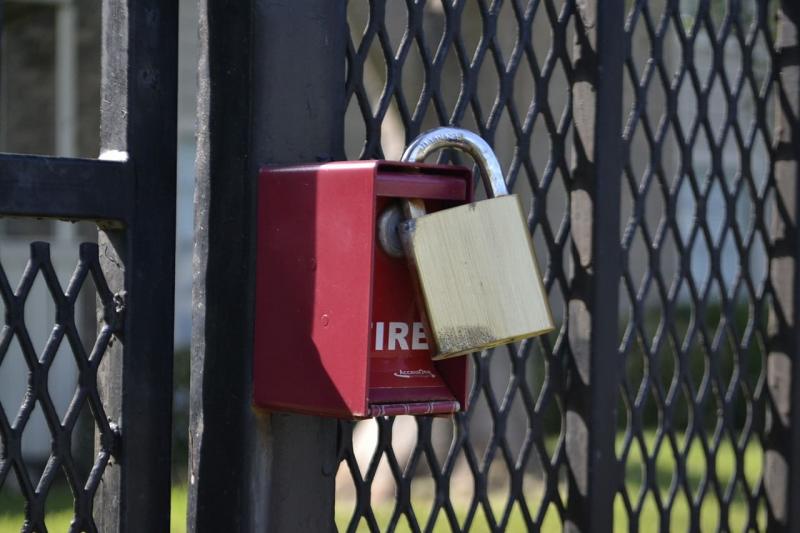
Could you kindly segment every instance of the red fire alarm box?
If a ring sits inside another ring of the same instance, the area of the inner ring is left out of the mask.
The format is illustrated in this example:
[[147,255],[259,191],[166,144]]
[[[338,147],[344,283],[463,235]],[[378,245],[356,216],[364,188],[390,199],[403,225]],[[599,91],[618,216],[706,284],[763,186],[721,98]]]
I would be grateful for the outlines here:
[[264,169],[259,176],[254,372],[254,403],[257,408],[350,418],[360,418],[400,414],[449,414],[465,408],[468,360],[464,356],[433,363],[406,258],[389,256],[377,240],[377,218],[400,198],[422,198],[430,212],[472,201],[472,174],[464,167],[400,163],[388,161],[362,161]]

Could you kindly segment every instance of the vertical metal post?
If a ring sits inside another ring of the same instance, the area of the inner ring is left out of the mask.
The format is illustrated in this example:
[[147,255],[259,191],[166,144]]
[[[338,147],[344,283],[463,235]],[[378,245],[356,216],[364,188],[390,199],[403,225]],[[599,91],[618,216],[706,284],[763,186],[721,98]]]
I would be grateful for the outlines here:
[[99,238],[101,264],[125,318],[124,331],[107,353],[99,380],[108,415],[119,428],[119,443],[115,446],[114,463],[105,473],[96,504],[99,529],[103,531],[168,531],[170,514],[171,427],[173,333],[176,163],[177,47],[177,0],[105,0],[103,4],[103,67],[101,121],[101,158],[123,161],[133,186],[130,207],[132,215],[126,228],[101,230]]
[[275,0],[255,0],[249,3],[207,1],[200,2],[201,51],[199,68],[198,135],[198,177],[196,191],[190,444],[189,530],[197,532],[235,531],[326,531],[332,529],[337,427],[333,420],[305,416],[256,414],[251,408],[255,241],[255,193],[258,168],[268,164],[315,162],[342,158],[346,43],[346,6],[344,1],[312,0],[299,5]]
[[247,353],[251,331],[246,271],[253,257],[250,236],[252,181],[247,179],[249,143],[250,2],[205,0],[199,2],[199,40],[196,180],[194,198],[193,306],[190,391],[188,531],[246,531],[249,500],[244,497],[246,470],[243,446],[237,446],[246,428],[248,413],[246,389],[249,364]]
[[590,0],[577,3],[573,96],[573,116],[575,127],[575,152],[573,156],[573,174],[570,192],[573,257],[569,302],[568,329],[571,356],[569,384],[566,391],[566,450],[569,467],[569,490],[565,531],[611,531],[613,523],[613,502],[618,483],[618,471],[614,448],[617,397],[620,377],[616,360],[618,341],[618,289],[621,272],[620,203],[622,168],[622,69],[624,58],[624,2],[620,0],[603,1]]
[[[119,159],[127,158],[127,124],[123,118],[128,108],[127,89],[127,64],[128,6],[124,0],[105,0],[102,5],[101,105],[100,158],[107,158],[116,153]],[[95,498],[96,520],[99,530],[117,533],[123,529],[121,504],[123,487],[122,470],[119,466],[120,445],[118,439],[114,446],[116,463],[109,463]],[[108,346],[104,362],[98,373],[98,389],[109,419],[117,428],[122,415],[122,379],[125,349],[119,341]],[[99,259],[110,289],[116,294],[125,294],[125,266],[127,258],[124,231],[105,230],[101,228],[98,235]],[[101,435],[95,433],[96,451],[101,449]]]
[[767,382],[770,414],[766,430],[764,483],[768,506],[768,527],[770,531],[797,531],[800,527],[800,417],[800,329],[800,288],[797,283],[800,276],[800,233],[797,228],[800,169],[800,40],[800,6],[794,0],[783,0],[778,15],[778,36],[776,44],[777,96],[776,115],[775,162],[776,202],[771,231],[770,262],[770,281],[774,291],[768,326]]

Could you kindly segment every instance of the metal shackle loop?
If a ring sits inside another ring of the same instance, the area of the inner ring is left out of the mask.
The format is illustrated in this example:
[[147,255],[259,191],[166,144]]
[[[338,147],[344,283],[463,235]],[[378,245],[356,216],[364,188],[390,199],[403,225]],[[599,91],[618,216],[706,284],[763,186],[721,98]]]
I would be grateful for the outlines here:
[[490,198],[509,194],[502,172],[500,164],[492,149],[487,142],[475,133],[465,129],[450,127],[440,127],[421,134],[411,142],[401,157],[401,161],[412,162],[421,162],[436,150],[449,148],[461,151],[472,157],[479,167],[487,194]]

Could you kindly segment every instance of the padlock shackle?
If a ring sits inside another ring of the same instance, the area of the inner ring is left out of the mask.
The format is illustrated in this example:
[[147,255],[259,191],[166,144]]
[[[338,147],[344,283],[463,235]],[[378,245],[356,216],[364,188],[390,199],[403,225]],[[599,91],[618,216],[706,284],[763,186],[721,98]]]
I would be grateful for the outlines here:
[[440,127],[421,134],[411,142],[401,157],[401,161],[412,162],[422,162],[432,153],[440,149],[456,149],[465,153],[472,157],[479,167],[487,194],[490,198],[509,194],[507,186],[503,177],[501,166],[492,149],[487,142],[475,133],[465,129],[450,127]]

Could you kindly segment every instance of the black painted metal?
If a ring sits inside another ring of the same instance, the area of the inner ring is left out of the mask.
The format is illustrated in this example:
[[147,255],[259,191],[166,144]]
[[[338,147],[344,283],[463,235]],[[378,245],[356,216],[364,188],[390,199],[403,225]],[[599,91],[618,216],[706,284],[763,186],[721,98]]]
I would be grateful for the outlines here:
[[[546,204],[549,190],[567,187],[570,173],[568,138],[572,133],[573,107],[568,98],[563,110],[549,107],[547,89],[564,92],[570,88],[550,84],[559,72],[570,86],[576,77],[570,52],[575,2],[435,2],[439,14],[424,2],[406,2],[407,24],[393,41],[387,28],[398,19],[386,17],[390,3],[370,0],[367,26],[351,28],[352,41],[348,56],[348,98],[364,118],[365,140],[360,158],[382,157],[381,126],[394,100],[407,142],[423,128],[442,123],[474,128],[493,145],[502,120],[509,119],[515,148],[510,162],[503,167],[512,193],[525,188],[533,192],[528,221],[531,231],[542,236],[549,252],[544,277],[547,290],[566,299],[570,290],[567,269],[561,258],[570,247],[570,209],[548,218]],[[514,513],[529,531],[539,529],[553,508],[557,523],[566,519],[567,502],[561,477],[569,466],[563,434],[567,361],[570,350],[564,317],[556,317],[561,326],[556,333],[483,354],[472,354],[473,381],[468,404],[485,404],[492,428],[488,443],[479,443],[475,436],[475,409],[453,417],[453,438],[445,456],[437,454],[433,439],[434,421],[429,417],[416,418],[417,439],[408,460],[401,464],[393,446],[394,418],[381,418],[361,424],[377,424],[378,439],[368,466],[358,464],[353,445],[353,423],[342,422],[340,458],[355,488],[357,501],[346,531],[364,527],[377,532],[381,528],[370,498],[380,461],[387,461],[397,493],[387,530],[393,531],[402,520],[413,532],[441,527],[459,531],[505,531]],[[411,54],[418,54],[425,71],[421,94],[405,94],[401,81]],[[458,466],[468,468],[473,496],[463,509],[455,509],[451,477]],[[387,82],[376,103],[368,90],[373,47],[382,51]],[[521,403],[527,426],[524,440],[514,449],[506,433],[515,403]],[[490,498],[490,470],[507,471],[509,491],[497,506]],[[529,464],[539,463],[544,473],[542,491],[535,497],[524,490]],[[533,98],[522,105],[514,96],[515,80],[524,70],[532,80]],[[544,50],[534,48],[534,18],[545,19],[552,32]],[[414,499],[412,488],[421,476],[431,478],[436,486],[431,500]],[[495,383],[501,357],[510,363],[511,374],[498,378],[508,385],[498,390]],[[543,379],[535,384],[529,379],[534,357],[542,360]],[[531,154],[536,142],[551,145],[544,158],[537,159]],[[574,466],[587,476],[590,458],[582,451],[584,464]],[[457,59],[457,73],[447,63],[448,53]],[[366,2],[349,1],[351,9],[366,8]],[[497,24],[504,7],[507,27]],[[487,75],[498,80],[496,85],[482,81]],[[445,84],[460,81],[460,86],[450,90]],[[543,430],[545,419],[550,425],[550,435]],[[453,92],[457,94],[454,104],[447,104]],[[431,33],[432,20],[441,30]],[[613,320],[613,308],[604,321]],[[588,507],[583,521],[590,520]],[[539,138],[539,127],[547,137]],[[419,513],[430,513],[424,521]],[[587,410],[591,399],[584,397]],[[511,39],[512,46],[500,44]]]
[[198,72],[198,145],[196,161],[194,263],[192,298],[193,306],[191,358],[188,527],[190,531],[249,531],[251,523],[258,523],[257,510],[250,507],[251,500],[267,498],[262,491],[253,490],[252,498],[247,492],[246,480],[252,477],[254,490],[266,472],[249,469],[241,438],[256,428],[245,427],[249,409],[248,396],[250,365],[246,352],[251,344],[252,306],[243,304],[251,292],[244,283],[248,276],[245,265],[251,254],[250,220],[251,183],[244,179],[248,172],[250,93],[251,6],[249,2],[200,1],[199,6],[200,50]]
[[[248,2],[200,1],[200,49],[198,75],[198,143],[195,191],[195,219],[191,361],[190,461],[188,523],[189,531],[248,531],[259,510],[251,508],[245,480],[252,476],[255,489],[265,473],[249,470],[241,437],[256,430],[245,426],[248,416],[250,362],[246,354],[251,344],[252,305],[245,304],[251,292],[245,284],[251,251],[250,206],[253,185],[245,179],[248,172],[250,89],[251,7]],[[262,492],[253,490],[252,499],[266,499]]]
[[[323,0],[304,2],[301,10],[294,4],[274,0],[253,1],[253,10],[238,10],[209,1],[201,3],[200,120],[195,247],[194,321],[192,355],[191,478],[188,527],[193,531],[325,531],[332,523],[337,426],[334,420],[302,416],[256,414],[251,408],[251,356],[252,352],[255,191],[258,169],[268,164],[342,159],[345,41],[345,4]],[[253,73],[244,52],[252,54]]]
[[0,187],[5,193],[0,198],[0,212],[8,216],[25,216],[34,213],[46,213],[54,218],[78,220],[83,219],[103,221],[107,224],[121,225],[130,221],[131,212],[130,197],[133,191],[133,182],[130,166],[118,162],[38,156],[4,155],[0,160]]
[[619,235],[622,167],[622,140],[620,136],[622,112],[622,74],[624,43],[623,23],[624,5],[622,0],[602,2],[592,1],[578,3],[572,96],[574,109],[593,109],[594,113],[574,113],[575,143],[570,191],[570,202],[573,268],[570,274],[570,293],[568,303],[568,335],[571,355],[568,384],[565,391],[566,419],[566,452],[569,469],[569,489],[565,531],[611,531],[613,524],[613,499],[618,466],[614,456],[616,425],[616,392],[621,378],[618,364],[610,364],[609,357],[616,349],[619,318],[618,281],[621,275],[620,246],[615,236]]
[[[253,37],[253,62],[261,67],[254,71],[251,116],[252,126],[250,180],[266,165],[344,160],[345,72],[343,68],[346,54],[346,3],[318,0],[305,2],[299,11],[297,5],[271,0],[257,5],[252,27],[258,28]],[[268,435],[266,446],[252,449],[250,453],[264,458],[254,462],[256,468],[265,466],[269,500],[262,508],[266,518],[266,531],[330,531],[334,516],[334,493],[336,465],[337,423],[329,418],[274,413],[260,429]],[[255,209],[250,209],[249,213],[254,220]],[[251,257],[250,272],[254,263]]]
[[[0,337],[0,362],[5,357],[14,336],[21,347],[29,372],[16,378],[28,380],[28,390],[17,415],[0,410],[0,486],[7,482],[13,470],[26,500],[24,531],[46,531],[45,515],[48,492],[55,478],[63,474],[74,496],[74,516],[70,531],[165,531],[169,529],[173,322],[177,41],[177,2],[108,0],[104,2],[102,151],[106,160],[85,160],[0,154],[0,216],[96,220],[100,229],[99,244],[81,244],[79,262],[67,287],[62,287],[53,269],[47,243],[32,243],[30,260],[21,280],[8,280],[0,264],[0,291],[6,311],[5,324]],[[56,323],[42,353],[36,353],[27,330],[23,308],[36,276],[42,276],[56,307]],[[49,368],[59,346],[68,342],[80,375],[73,401],[61,420],[48,394]],[[40,479],[32,479],[24,462],[21,436],[35,406],[43,411],[52,439],[52,452]],[[90,351],[84,350],[75,322],[75,303],[89,276],[96,287],[99,309],[98,333]],[[73,435],[86,430],[94,431],[97,453],[87,478],[78,471],[71,447]],[[89,429],[76,423],[79,413],[88,405],[94,422]]]
[[[399,457],[395,418],[376,419],[377,441],[368,464],[356,457],[353,423],[341,423],[341,470],[355,488],[356,500],[347,529],[395,530],[401,522],[413,531],[447,527],[457,531],[505,530],[514,511],[529,530],[539,530],[549,510],[569,529],[607,531],[614,525],[641,531],[757,529],[792,530],[797,510],[796,424],[800,403],[794,381],[798,341],[796,272],[797,132],[797,7],[784,1],[783,44],[776,47],[775,2],[636,0],[631,2],[507,1],[406,2],[402,9],[388,2],[349,0],[352,13],[368,12],[364,26],[351,29],[347,85],[349,104],[363,120],[363,149],[348,156],[381,157],[391,128],[401,128],[407,142],[424,127],[450,123],[475,128],[493,144],[502,131],[512,131],[513,155],[505,170],[512,189],[533,191],[529,221],[532,233],[544,236],[547,290],[569,302],[559,333],[491,354],[475,354],[471,404],[486,404],[493,428],[488,443],[477,442],[474,411],[456,417],[448,453],[437,452],[434,420],[416,418],[416,439],[408,459]],[[396,493],[388,522],[382,522],[373,497],[379,462],[385,462]],[[520,452],[511,451],[509,420],[514,401],[522,402],[528,427]],[[463,456],[473,492],[466,506],[456,509],[452,477]],[[490,474],[497,462],[510,478],[499,505],[492,501]],[[570,193],[566,213],[553,219],[547,203],[559,201],[558,179]],[[539,489],[525,488],[526,467],[536,459],[544,475]],[[514,90],[525,91],[523,71],[534,79],[531,105],[519,109]],[[491,385],[499,360],[512,360],[504,392]],[[424,72],[418,93],[409,91],[404,79],[415,75],[409,66],[414,58]],[[562,114],[551,105],[552,92],[564,90],[572,97]],[[435,487],[429,501],[413,497],[414,487],[429,479]],[[543,16],[551,33],[544,44],[531,31]],[[528,367],[543,358],[544,382],[532,380]],[[550,85],[554,69],[563,69],[566,87]],[[551,145],[545,158],[533,149],[543,141]],[[781,115],[775,146],[772,113]],[[454,100],[444,84],[459,82]],[[561,416],[558,424],[545,418],[554,409]],[[696,264],[707,256],[705,274]],[[446,60],[456,57],[456,74]]]
[[103,486],[103,531],[165,531],[169,529],[170,504],[175,232],[178,0],[107,0],[104,4],[103,22],[104,47],[101,119],[101,151],[116,150],[125,152],[133,171],[132,216],[128,231],[100,231],[101,262],[114,292],[125,292],[126,323],[121,342],[111,348],[112,359],[101,379],[112,416],[118,417],[123,440],[117,468],[111,470]]
[[[93,516],[94,498],[110,460],[120,452],[121,437],[118,426],[108,416],[97,387],[97,372],[110,344],[121,331],[124,324],[124,309],[109,288],[101,268],[96,244],[85,243],[81,245],[79,262],[67,287],[62,287],[51,263],[49,244],[42,242],[31,243],[30,260],[15,289],[0,264],[0,292],[6,311],[5,325],[0,336],[0,365],[5,357],[12,341],[16,337],[28,367],[28,392],[16,413],[6,413],[0,406],[0,437],[2,441],[0,464],[0,487],[12,475],[16,475],[17,482],[27,503],[24,531],[45,531],[45,503],[50,489],[59,471],[63,471],[75,499],[74,530],[97,531]],[[37,353],[25,323],[24,306],[37,275],[43,277],[56,308],[56,323],[42,353]],[[68,410],[60,417],[48,393],[48,372],[61,343],[68,343],[79,370],[78,384]],[[43,473],[39,479],[31,478],[23,456],[22,435],[36,405],[41,408],[52,436],[53,449]],[[75,304],[88,276],[93,280],[102,313],[93,349],[87,354],[75,323]],[[72,454],[72,440],[80,412],[88,402],[98,438],[97,456],[88,478],[81,477]]]
[[[765,271],[758,272],[758,242],[770,243],[769,220],[776,154],[773,148],[770,109],[776,94],[773,62],[774,21],[768,17],[777,3],[764,1],[751,4],[699,2],[688,20],[674,3],[659,10],[645,2],[636,2],[628,11],[625,30],[627,42],[626,77],[636,96],[625,118],[627,196],[633,204],[622,238],[623,255],[622,298],[629,312],[618,354],[626,374],[619,393],[627,422],[616,449],[622,467],[641,471],[643,491],[627,476],[619,479],[617,501],[631,527],[646,531],[645,507],[651,508],[661,530],[679,527],[678,512],[689,516],[683,523],[692,530],[740,528],[765,528],[764,481],[762,477],[765,423],[766,309],[774,295]],[[644,29],[653,48],[646,54],[636,50],[635,36]],[[665,95],[663,107],[653,114],[646,98],[659,92]],[[644,145],[647,169],[638,172],[632,161]],[[643,244],[645,261],[644,274],[634,274],[633,262],[641,258]],[[677,212],[688,204],[692,212],[690,223]],[[707,256],[706,271],[698,271],[695,259]],[[760,175],[753,165],[760,156],[767,170]],[[690,464],[701,463],[705,474],[699,479]],[[713,222],[715,210],[724,211],[721,226]],[[755,73],[758,61],[767,69],[760,80]],[[676,66],[668,67],[667,50],[678,59]],[[661,206],[657,216],[647,215],[655,201]],[[655,415],[658,419],[648,432],[646,419]],[[743,57],[732,69],[728,55]],[[762,153],[755,144],[761,136],[766,142]],[[747,206],[744,218],[736,209]],[[734,518],[734,507],[745,516]],[[707,56],[700,55],[701,40]]]

